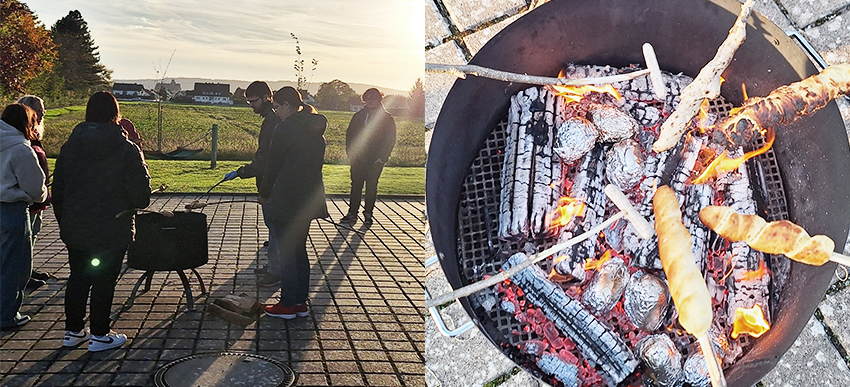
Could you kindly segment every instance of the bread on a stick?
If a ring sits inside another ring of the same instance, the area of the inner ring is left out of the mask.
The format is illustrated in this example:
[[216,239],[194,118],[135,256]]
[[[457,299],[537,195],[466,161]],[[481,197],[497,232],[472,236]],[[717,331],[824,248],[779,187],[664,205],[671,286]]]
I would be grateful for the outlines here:
[[827,262],[835,246],[834,241],[825,235],[810,236],[802,227],[786,220],[768,222],[756,215],[745,215],[739,214],[729,207],[723,206],[708,206],[700,211],[699,216],[700,220],[719,235],[731,241],[745,241],[751,248],[770,254],[783,254],[790,259],[803,263],[819,266]]
[[676,197],[672,189],[668,186],[661,186],[657,190],[653,199],[653,207],[655,215],[655,227],[658,238],[659,254],[669,285],[671,296],[679,312],[679,321],[684,329],[689,333],[698,337],[705,335],[713,322],[711,298],[702,274],[696,265],[692,249],[692,237],[682,222],[682,217]]

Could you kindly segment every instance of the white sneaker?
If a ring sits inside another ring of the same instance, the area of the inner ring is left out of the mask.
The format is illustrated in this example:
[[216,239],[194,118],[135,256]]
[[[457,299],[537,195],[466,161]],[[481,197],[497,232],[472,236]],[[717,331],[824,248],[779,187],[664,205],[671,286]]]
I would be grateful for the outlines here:
[[89,340],[90,336],[89,329],[85,328],[78,332],[68,331],[66,330],[64,335],[63,346],[69,347],[73,347],[78,345],[85,341]]
[[124,344],[127,340],[127,335],[118,333],[111,331],[107,335],[101,336],[95,335],[91,335],[89,340],[88,351],[95,352],[116,348]]

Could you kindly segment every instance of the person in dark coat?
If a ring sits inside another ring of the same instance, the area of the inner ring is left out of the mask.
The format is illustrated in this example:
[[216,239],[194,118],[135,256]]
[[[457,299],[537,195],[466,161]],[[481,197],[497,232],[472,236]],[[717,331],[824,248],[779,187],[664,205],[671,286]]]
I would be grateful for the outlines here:
[[365,200],[363,212],[364,224],[368,226],[372,224],[373,220],[372,214],[376,200],[378,181],[384,166],[388,160],[396,140],[396,126],[393,118],[385,109],[382,104],[383,94],[374,87],[364,92],[362,99],[365,105],[362,109],[353,115],[346,132],[346,152],[350,162],[350,169],[351,185],[349,210],[340,222],[352,224],[356,222],[361,199],[361,193],[365,184]]
[[275,111],[282,121],[275,129],[260,188],[260,201],[266,208],[271,233],[276,234],[280,264],[279,272],[269,274],[280,277],[280,303],[265,306],[265,313],[270,316],[288,319],[310,315],[306,303],[309,290],[310,268],[306,246],[308,233],[313,219],[328,217],[322,173],[326,145],[324,135],[328,122],[325,116],[318,114],[312,106],[303,103],[300,93],[292,87],[284,87],[276,92],[273,99]]
[[[272,92],[270,86],[264,81],[253,81],[245,90],[246,101],[255,113],[264,117],[258,137],[258,147],[252,162],[226,174],[223,180],[231,180],[237,177],[245,179],[255,177],[258,192],[262,183],[262,174],[267,160],[273,132],[275,127],[282,121],[275,113],[272,106]],[[275,276],[267,274],[279,271],[279,258],[277,254],[277,245],[273,235],[269,233],[267,256],[268,265],[255,269],[255,273],[260,275],[258,286],[276,286]],[[262,206],[264,221],[268,229],[268,216],[266,206]]]
[[[89,340],[88,350],[93,352],[119,347],[127,340],[126,335],[112,332],[110,315],[115,287],[125,254],[134,236],[134,209],[148,207],[150,200],[150,177],[138,147],[129,141],[118,122],[120,117],[118,102],[111,93],[103,91],[92,95],[87,103],[85,122],[76,126],[62,148],[56,162],[52,187],[52,203],[60,231],[60,237],[67,247],[71,272],[67,282],[65,297],[65,327],[64,346],[75,346]],[[90,296],[90,330],[85,327],[86,304]]]

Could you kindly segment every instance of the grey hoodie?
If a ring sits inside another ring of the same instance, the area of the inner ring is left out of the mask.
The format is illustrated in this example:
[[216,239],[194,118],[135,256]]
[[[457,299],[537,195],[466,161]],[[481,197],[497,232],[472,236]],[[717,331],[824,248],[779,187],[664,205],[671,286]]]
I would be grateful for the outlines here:
[[16,202],[39,203],[45,201],[47,197],[47,189],[45,185],[45,175],[38,163],[37,157],[29,142],[19,130],[6,122],[0,120],[0,202],[12,203]]

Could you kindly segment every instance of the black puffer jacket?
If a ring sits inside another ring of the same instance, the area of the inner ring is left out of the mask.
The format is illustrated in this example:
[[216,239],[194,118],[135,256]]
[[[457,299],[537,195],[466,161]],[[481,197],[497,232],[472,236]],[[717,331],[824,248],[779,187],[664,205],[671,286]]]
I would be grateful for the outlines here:
[[328,211],[326,206],[322,172],[326,144],[323,136],[328,122],[325,116],[311,113],[306,108],[290,116],[275,128],[260,190],[260,196],[268,200],[268,205],[275,219],[280,222],[299,221],[328,217]]
[[134,234],[134,218],[131,213],[115,218],[121,211],[148,207],[150,200],[150,179],[147,168],[136,145],[129,141],[118,124],[84,122],[76,126],[61,150],[55,166],[52,188],[52,203],[60,228],[60,237],[68,247],[89,250],[109,250],[125,247],[132,241]]

